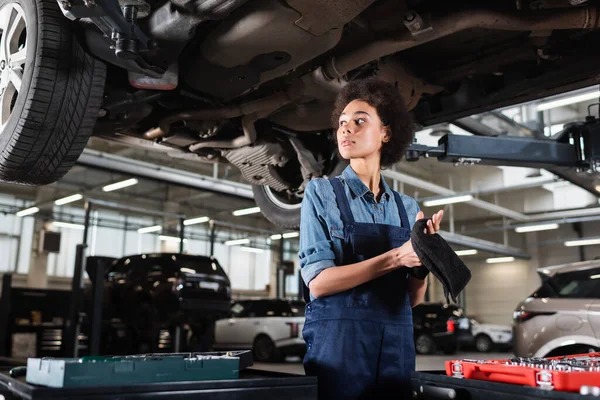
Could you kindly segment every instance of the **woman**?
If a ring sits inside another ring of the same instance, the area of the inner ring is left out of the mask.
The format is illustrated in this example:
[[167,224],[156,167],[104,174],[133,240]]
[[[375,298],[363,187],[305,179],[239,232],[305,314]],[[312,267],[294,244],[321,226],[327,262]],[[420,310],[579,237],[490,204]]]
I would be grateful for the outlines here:
[[[415,357],[411,308],[423,300],[427,281],[413,271],[422,265],[410,243],[410,230],[415,221],[424,217],[414,199],[391,190],[381,175],[381,168],[399,162],[413,137],[409,114],[396,87],[382,81],[371,79],[350,82],[337,97],[332,120],[337,128],[336,139],[340,155],[351,162],[340,176],[329,180],[322,178],[311,180],[306,188],[302,207],[300,234],[300,260],[302,277],[310,292],[306,309],[306,320],[303,334],[307,347],[304,365],[306,374],[318,376],[319,399],[344,399],[383,398],[390,395],[397,399],[409,396],[410,373],[415,367]],[[439,230],[444,211],[438,211],[428,223],[428,234]]]

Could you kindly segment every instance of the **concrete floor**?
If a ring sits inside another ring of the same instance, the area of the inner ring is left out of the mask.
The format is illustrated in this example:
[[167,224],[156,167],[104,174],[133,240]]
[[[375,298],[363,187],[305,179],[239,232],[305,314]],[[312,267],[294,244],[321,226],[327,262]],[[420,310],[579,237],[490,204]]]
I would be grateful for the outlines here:
[[[494,353],[462,352],[450,356],[444,355],[417,356],[417,370],[424,371],[432,371],[445,369],[444,362],[448,360],[461,359],[506,359],[515,356],[511,353]],[[293,374],[304,374],[301,358],[288,358],[285,363],[255,363],[253,368],[271,371],[281,372]]]

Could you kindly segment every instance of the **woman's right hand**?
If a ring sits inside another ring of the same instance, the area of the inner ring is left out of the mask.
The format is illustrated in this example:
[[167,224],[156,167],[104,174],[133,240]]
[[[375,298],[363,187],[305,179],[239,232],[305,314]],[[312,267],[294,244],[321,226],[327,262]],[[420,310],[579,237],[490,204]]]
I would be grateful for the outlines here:
[[411,240],[409,240],[400,247],[388,251],[389,258],[391,263],[395,268],[406,267],[411,268],[423,266],[419,258],[415,252],[413,248]]

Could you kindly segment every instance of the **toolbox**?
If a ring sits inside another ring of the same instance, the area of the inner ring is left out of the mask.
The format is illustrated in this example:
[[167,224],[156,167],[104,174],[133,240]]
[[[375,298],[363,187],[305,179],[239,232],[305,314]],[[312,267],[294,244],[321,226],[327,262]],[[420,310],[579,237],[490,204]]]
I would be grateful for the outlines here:
[[527,386],[552,391],[574,392],[586,395],[600,396],[600,352],[557,357],[543,358],[534,357],[528,358],[519,357],[499,360],[453,360],[445,362],[446,374],[451,377],[513,384]]
[[91,387],[142,384],[149,383],[218,380],[238,379],[239,371],[253,365],[251,351],[236,351],[232,352],[156,354],[147,354],[127,356],[70,358],[31,358],[27,359],[26,382],[33,384],[56,388]]

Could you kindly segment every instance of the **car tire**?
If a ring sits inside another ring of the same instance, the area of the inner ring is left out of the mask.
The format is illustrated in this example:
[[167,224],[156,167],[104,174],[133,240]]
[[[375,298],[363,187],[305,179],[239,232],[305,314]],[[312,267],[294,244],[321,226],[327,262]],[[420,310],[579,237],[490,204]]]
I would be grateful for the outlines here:
[[281,229],[299,229],[300,219],[301,198],[289,199],[282,193],[276,191],[265,185],[252,185],[255,202],[265,217],[271,222]]
[[[281,229],[298,229],[300,224],[301,197],[291,199],[285,194],[276,191],[265,185],[252,185],[255,202],[263,214],[267,219]],[[328,174],[323,177],[333,177],[341,174],[348,164],[346,160],[337,159],[331,163],[333,164]]]
[[487,353],[491,351],[493,348],[493,342],[489,336],[484,334],[479,334],[475,339],[475,346],[478,352]]
[[281,352],[277,348],[271,338],[266,335],[258,335],[254,341],[253,346],[253,352],[254,360],[260,362],[270,362],[281,361],[282,357]]
[[61,12],[55,0],[0,0],[0,12],[9,18],[4,27],[7,33],[2,32],[0,58],[0,180],[17,183],[37,185],[52,183],[62,177],[75,163],[86,145],[95,123],[102,100],[107,67],[100,61],[87,54],[79,43],[72,28],[72,24]]
[[415,343],[415,349],[418,354],[426,355],[435,353],[436,349],[435,343],[432,337],[426,334],[422,334],[416,338]]

